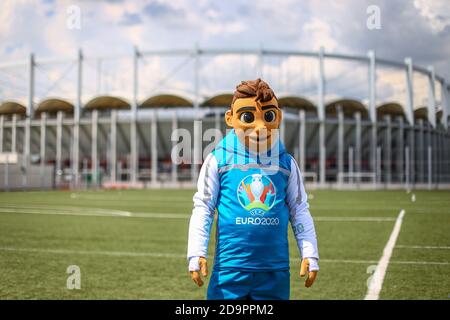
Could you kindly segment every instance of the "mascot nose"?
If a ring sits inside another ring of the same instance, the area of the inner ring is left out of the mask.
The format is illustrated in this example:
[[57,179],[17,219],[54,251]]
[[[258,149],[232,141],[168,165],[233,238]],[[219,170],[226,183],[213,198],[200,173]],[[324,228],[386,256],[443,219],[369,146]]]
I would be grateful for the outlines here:
[[260,121],[255,121],[255,125],[254,129],[255,133],[259,134],[264,132],[260,132],[262,131],[266,131],[267,130],[263,121],[259,120]]

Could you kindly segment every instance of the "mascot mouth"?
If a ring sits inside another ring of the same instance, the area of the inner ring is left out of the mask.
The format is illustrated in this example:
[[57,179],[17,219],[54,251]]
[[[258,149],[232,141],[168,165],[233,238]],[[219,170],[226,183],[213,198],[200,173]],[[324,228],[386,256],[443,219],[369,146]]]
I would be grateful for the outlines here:
[[270,139],[271,135],[263,136],[258,135],[256,136],[248,136],[250,140],[252,140],[254,142],[259,142],[257,143],[268,141],[266,140]]

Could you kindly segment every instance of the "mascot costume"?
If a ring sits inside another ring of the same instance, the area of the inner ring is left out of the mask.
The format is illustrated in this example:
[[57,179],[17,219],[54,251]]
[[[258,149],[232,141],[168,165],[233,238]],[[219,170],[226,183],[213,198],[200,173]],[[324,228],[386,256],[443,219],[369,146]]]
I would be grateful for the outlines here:
[[316,279],[318,270],[318,252],[316,235],[300,170],[294,158],[288,154],[279,138],[279,126],[282,118],[282,114],[275,94],[265,81],[258,80],[244,81],[236,87],[231,106],[225,115],[226,124],[232,128],[206,158],[200,171],[196,192],[193,198],[194,206],[189,226],[188,252],[189,270],[193,281],[199,286],[203,285],[202,277],[208,276],[207,259],[208,243],[216,209],[217,213],[214,266],[207,292],[207,299],[246,299],[250,300],[289,299],[290,293],[290,282],[288,236],[288,225],[290,221],[302,259],[299,276],[306,277],[305,286],[310,287]]

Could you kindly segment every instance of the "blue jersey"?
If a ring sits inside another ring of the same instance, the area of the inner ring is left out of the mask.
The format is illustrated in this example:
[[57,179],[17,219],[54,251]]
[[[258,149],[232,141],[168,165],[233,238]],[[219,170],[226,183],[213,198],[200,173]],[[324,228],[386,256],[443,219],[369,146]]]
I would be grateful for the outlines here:
[[197,185],[197,192],[193,195],[194,205],[189,226],[188,256],[190,272],[198,270],[198,257],[207,257],[208,243],[216,209],[218,213],[217,217],[215,263],[215,270],[269,271],[285,270],[289,268],[288,225],[290,221],[302,258],[318,258],[317,242],[313,220],[309,212],[309,207],[299,168],[293,157],[286,152],[282,143],[278,139],[267,154],[256,154],[249,151],[239,140],[235,132],[232,129],[206,158],[201,168]]
[[288,237],[287,232],[289,217],[289,212],[286,202],[286,191],[290,172],[291,158],[286,152],[280,140],[264,156],[250,153],[239,140],[235,133],[232,129],[216,147],[213,154],[217,162],[219,177],[220,189],[216,205],[218,213],[216,235],[215,268],[220,269],[227,268],[257,270],[261,271],[285,269],[289,269]]

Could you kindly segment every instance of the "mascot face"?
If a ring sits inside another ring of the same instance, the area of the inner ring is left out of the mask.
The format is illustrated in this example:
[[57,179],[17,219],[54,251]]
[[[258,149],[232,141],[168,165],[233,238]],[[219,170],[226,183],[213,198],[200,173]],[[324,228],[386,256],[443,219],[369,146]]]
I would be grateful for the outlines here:
[[282,113],[278,105],[278,100],[274,97],[270,100],[264,102],[256,101],[256,97],[249,97],[236,99],[229,110],[225,113],[225,119],[228,126],[234,128],[239,139],[248,148],[254,152],[264,152],[271,147],[273,142],[277,140],[278,136],[278,130],[282,117]]

